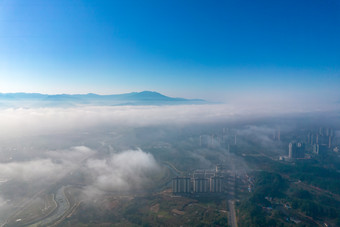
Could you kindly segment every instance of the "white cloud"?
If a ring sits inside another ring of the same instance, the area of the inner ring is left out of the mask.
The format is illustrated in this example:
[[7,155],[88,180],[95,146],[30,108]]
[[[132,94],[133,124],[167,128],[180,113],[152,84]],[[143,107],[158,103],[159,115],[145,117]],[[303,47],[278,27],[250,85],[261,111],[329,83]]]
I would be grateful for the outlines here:
[[127,191],[135,189],[140,189],[147,184],[150,183],[150,179],[148,176],[158,170],[159,166],[151,154],[141,151],[143,150],[137,149],[139,150],[130,150],[115,154],[110,157],[106,159],[93,159],[88,161],[86,166],[92,175],[94,182],[92,186],[91,190],[95,189],[105,191]]
[[2,178],[20,180],[28,181],[34,179],[49,178],[50,176],[54,176],[59,173],[65,170],[64,166],[60,164],[53,163],[51,159],[40,159],[22,162],[0,163],[0,174]]
[[19,181],[37,181],[48,178],[48,180],[57,179],[64,176],[67,173],[80,166],[81,161],[93,154],[94,154],[94,151],[84,146],[76,146],[66,150],[62,150],[48,151],[46,153],[42,153],[39,157],[32,158],[32,160],[24,161],[16,161],[4,163],[0,163],[0,178],[3,179],[9,180],[13,179]]
[[221,105],[201,105],[195,106],[130,106],[108,107],[88,107],[66,108],[7,109],[5,110],[0,110],[0,123],[1,127],[0,134],[1,137],[12,136],[22,136],[61,133],[68,132],[75,129],[88,129],[92,127],[109,126],[117,125],[120,126],[140,126],[166,124],[180,124],[202,122],[209,122],[227,118],[233,116],[234,114],[232,109]]
[[169,124],[176,124],[180,125],[192,123],[208,123],[212,122],[240,120],[247,118],[266,116],[272,116],[290,113],[300,113],[312,111],[312,108],[287,108],[279,105],[275,107],[265,105],[260,106],[255,103],[247,105],[224,105],[220,104],[212,105],[194,105],[172,106],[124,106],[102,107],[86,107],[64,108],[52,108],[10,109],[0,110],[0,122],[1,128],[0,133],[0,137],[51,134],[68,132],[72,130],[90,129],[94,127],[109,126],[139,126]]

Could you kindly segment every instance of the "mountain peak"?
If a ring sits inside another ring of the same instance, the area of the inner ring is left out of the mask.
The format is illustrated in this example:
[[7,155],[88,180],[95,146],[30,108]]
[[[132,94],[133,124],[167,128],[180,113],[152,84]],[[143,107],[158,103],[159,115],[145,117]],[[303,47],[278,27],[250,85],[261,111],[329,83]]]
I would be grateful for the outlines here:
[[9,93],[0,94],[0,105],[8,107],[10,106],[19,107],[31,107],[34,103],[34,106],[51,106],[49,107],[58,106],[69,106],[86,105],[107,106],[132,105],[172,105],[195,104],[204,104],[208,102],[202,100],[194,99],[175,98],[169,97],[157,92],[153,91],[143,91],[141,92],[133,92],[124,94],[108,95],[98,95],[93,93],[72,95],[68,94],[46,95],[37,93],[33,94],[25,93]]

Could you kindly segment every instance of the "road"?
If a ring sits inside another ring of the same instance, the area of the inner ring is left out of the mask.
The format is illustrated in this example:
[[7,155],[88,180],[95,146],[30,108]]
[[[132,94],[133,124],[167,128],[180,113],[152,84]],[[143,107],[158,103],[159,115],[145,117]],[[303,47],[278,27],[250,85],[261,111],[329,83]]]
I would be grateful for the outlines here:
[[33,227],[38,226],[46,226],[51,223],[52,223],[62,217],[67,211],[70,207],[70,205],[64,191],[65,187],[64,186],[60,188],[59,188],[56,194],[55,200],[57,203],[57,209],[49,216],[41,221],[31,225],[29,225]]
[[10,223],[7,222],[11,219],[10,218],[14,217],[22,211],[34,201],[34,199],[39,198],[44,193],[48,190],[51,185],[55,185],[56,183],[61,181],[67,175],[81,167],[82,163],[83,163],[90,158],[96,154],[90,153],[81,159],[71,167],[66,171],[59,174],[54,181],[49,184],[49,186],[48,186],[35,194],[30,198],[26,198],[26,200],[22,202],[22,204],[14,210],[7,220],[5,220],[5,223],[0,226],[1,227],[6,226]]
[[166,161],[162,163],[166,166],[177,176],[181,175],[183,172],[179,170],[171,163],[167,161]]
[[234,202],[233,200],[229,200],[228,203],[230,215],[230,222],[232,227],[236,227],[238,226],[237,223],[236,214],[235,209]]
[[235,190],[236,172],[236,168],[235,164],[236,162],[235,157],[231,156],[229,152],[229,150],[227,154],[228,158],[227,159],[232,168],[232,170],[230,173],[229,179],[228,182],[228,199],[229,217],[229,222],[232,227],[237,227],[237,221],[235,207],[234,200],[235,202]]

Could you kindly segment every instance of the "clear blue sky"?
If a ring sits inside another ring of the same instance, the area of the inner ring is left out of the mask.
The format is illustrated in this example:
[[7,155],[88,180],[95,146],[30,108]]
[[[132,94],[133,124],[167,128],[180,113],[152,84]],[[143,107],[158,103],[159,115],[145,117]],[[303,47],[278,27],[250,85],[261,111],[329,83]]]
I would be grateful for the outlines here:
[[222,100],[226,97],[256,93],[265,96],[274,92],[281,95],[285,93],[323,96],[327,98],[340,96],[340,0],[278,0],[254,1],[236,0],[196,1],[172,0],[166,1],[62,0],[0,0],[0,92],[83,93],[93,92],[102,94],[149,90],[158,91],[167,95]]

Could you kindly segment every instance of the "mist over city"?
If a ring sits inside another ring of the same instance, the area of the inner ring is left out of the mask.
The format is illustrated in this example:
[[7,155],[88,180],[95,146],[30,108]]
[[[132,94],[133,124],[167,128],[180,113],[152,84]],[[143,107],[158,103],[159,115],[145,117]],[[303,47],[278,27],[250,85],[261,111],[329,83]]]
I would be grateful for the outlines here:
[[[313,133],[321,139],[320,130],[328,134],[326,150],[321,163],[332,163],[334,169],[339,169],[338,153],[340,138],[338,111],[323,111],[313,110],[302,112],[298,110],[285,108],[272,110],[245,108],[241,109],[225,104],[206,104],[202,105],[98,106],[48,107],[30,108],[4,108],[0,111],[2,128],[0,138],[1,144],[0,184],[1,220],[4,226],[38,225],[43,226],[58,222],[62,227],[66,223],[85,223],[92,218],[98,222],[111,220],[115,223],[125,224],[122,218],[126,217],[126,206],[146,206],[138,200],[149,198],[156,205],[161,203],[157,200],[172,199],[177,202],[178,196],[186,198],[189,203],[200,203],[201,199],[214,201],[218,198],[237,199],[234,190],[244,199],[251,194],[253,185],[249,183],[255,173],[265,167],[252,158],[262,158],[273,163],[277,162],[289,166],[305,160],[313,163],[322,156],[313,150],[318,144],[310,138]],[[223,179],[218,192],[195,192],[195,177],[192,183],[193,189],[173,188],[174,181],[194,177],[197,171],[212,172],[219,165],[224,165],[221,177]],[[305,144],[304,154],[296,160],[289,152],[289,144],[297,141]],[[238,186],[232,186],[231,176],[234,176]],[[170,221],[174,224],[181,219],[173,216]],[[97,210],[94,216],[88,216],[91,209]],[[227,210],[227,205],[218,204],[222,210]],[[227,212],[219,221],[228,220]],[[54,205],[53,198],[60,197],[65,193]],[[163,225],[160,217],[156,225]],[[336,160],[327,160],[334,156]],[[172,209],[178,209],[176,204]]]
[[91,226],[178,226],[282,227],[340,226],[340,16],[340,2],[333,0],[289,1],[158,1],[14,0],[2,0],[0,4],[0,227]]

